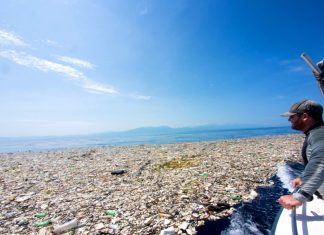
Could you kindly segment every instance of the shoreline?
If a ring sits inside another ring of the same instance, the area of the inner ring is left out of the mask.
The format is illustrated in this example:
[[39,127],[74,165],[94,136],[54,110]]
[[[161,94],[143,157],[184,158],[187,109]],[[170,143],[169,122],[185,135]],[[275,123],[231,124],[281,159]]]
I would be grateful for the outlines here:
[[[238,139],[169,144],[156,144],[70,149],[41,152],[21,152],[9,154],[0,154],[1,173],[0,178],[3,193],[0,197],[1,204],[0,233],[21,233],[36,234],[50,232],[58,225],[63,224],[73,219],[77,219],[79,226],[77,234],[96,234],[100,232],[110,234],[158,234],[163,230],[173,227],[177,234],[195,234],[195,228],[204,224],[204,220],[216,220],[230,215],[235,210],[232,206],[242,201],[252,200],[252,193],[258,186],[267,185],[267,180],[276,172],[278,164],[288,161],[297,161],[303,139],[302,135],[295,134],[272,136],[262,136]],[[51,220],[52,224],[43,228],[35,227],[34,222]],[[34,216],[41,212],[49,213],[43,218],[39,219]],[[115,175],[111,174],[113,170],[125,170],[122,174]],[[104,215],[108,211],[114,211],[115,215]],[[222,209],[219,205],[226,205]]]

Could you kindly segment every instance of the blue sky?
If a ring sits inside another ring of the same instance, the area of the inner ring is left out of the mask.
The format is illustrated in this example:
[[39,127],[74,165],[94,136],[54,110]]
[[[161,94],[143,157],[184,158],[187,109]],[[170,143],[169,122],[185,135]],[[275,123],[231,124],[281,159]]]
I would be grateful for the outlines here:
[[139,127],[167,125],[173,127],[179,127],[209,124],[254,124],[268,126],[288,125],[287,120],[278,116],[296,101],[307,98],[324,103],[310,70],[300,57],[301,52],[305,52],[316,62],[324,58],[324,34],[322,29],[324,1],[284,0],[263,1],[251,0],[214,0],[210,1],[168,0],[162,1],[150,0],[97,0],[18,0],[6,1],[2,0],[0,11],[0,136],[70,135],[123,130]]

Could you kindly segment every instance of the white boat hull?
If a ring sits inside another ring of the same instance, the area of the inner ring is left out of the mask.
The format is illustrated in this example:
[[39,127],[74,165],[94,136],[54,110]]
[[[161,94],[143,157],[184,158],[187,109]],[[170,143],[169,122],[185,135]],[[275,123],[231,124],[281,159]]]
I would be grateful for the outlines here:
[[[301,206],[296,209],[296,222],[298,235],[324,235],[324,200],[318,199],[315,195],[313,201],[305,203]],[[292,216],[292,210],[288,210],[283,208],[278,214],[275,222],[272,229],[272,235],[296,235],[293,233]]]

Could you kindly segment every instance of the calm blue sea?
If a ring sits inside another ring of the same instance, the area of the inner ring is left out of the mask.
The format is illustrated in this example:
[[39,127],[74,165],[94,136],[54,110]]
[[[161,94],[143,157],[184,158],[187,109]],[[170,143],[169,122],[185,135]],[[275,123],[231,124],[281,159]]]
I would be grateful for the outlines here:
[[289,127],[269,127],[267,128],[255,128],[233,129],[217,129],[195,128],[175,129],[171,128],[167,129],[152,129],[146,130],[109,133],[88,135],[68,136],[31,137],[14,137],[10,138],[6,137],[0,137],[0,153],[31,151],[38,151],[59,150],[69,148],[97,147],[123,145],[154,144],[165,144],[183,142],[195,142],[244,138],[262,136],[280,135],[293,133],[297,133]]

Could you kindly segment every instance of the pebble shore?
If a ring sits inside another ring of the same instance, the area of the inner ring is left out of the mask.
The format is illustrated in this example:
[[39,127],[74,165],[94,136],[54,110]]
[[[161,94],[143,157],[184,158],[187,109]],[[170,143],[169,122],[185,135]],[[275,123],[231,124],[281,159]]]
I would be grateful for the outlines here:
[[183,143],[159,145],[142,145],[62,150],[62,151],[10,153],[0,154],[0,184],[1,194],[0,234],[69,234],[196,234],[196,228],[203,225],[206,220],[216,220],[229,215],[235,211],[232,206],[240,202],[252,200],[256,196],[255,191],[257,187],[269,184],[268,179],[276,173],[278,165],[288,161],[298,161],[303,139],[303,135],[284,135],[280,136],[264,137],[208,142]]

